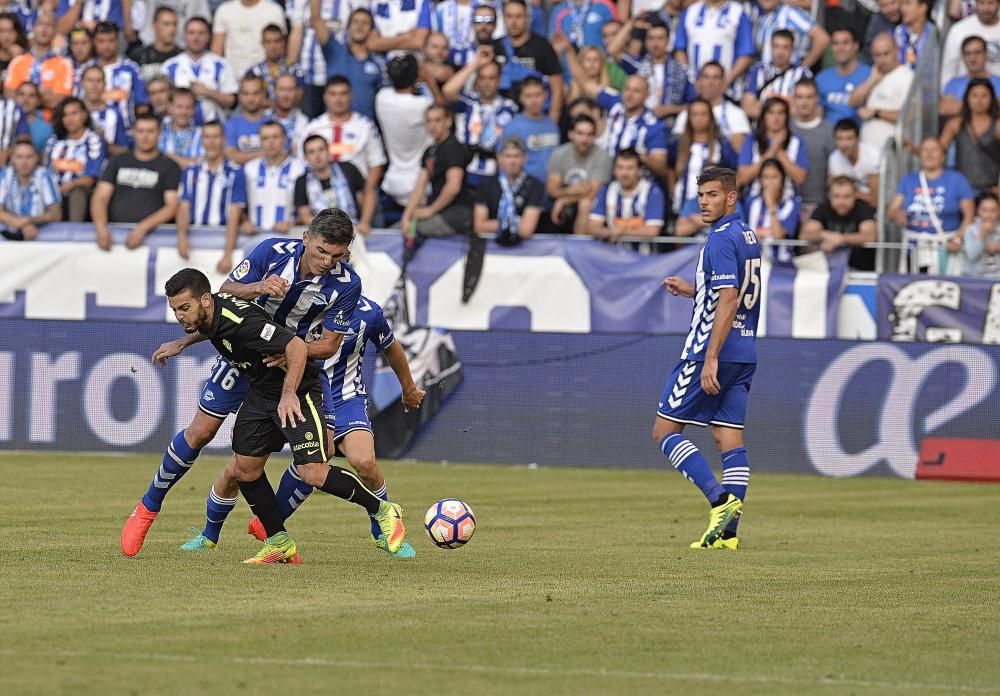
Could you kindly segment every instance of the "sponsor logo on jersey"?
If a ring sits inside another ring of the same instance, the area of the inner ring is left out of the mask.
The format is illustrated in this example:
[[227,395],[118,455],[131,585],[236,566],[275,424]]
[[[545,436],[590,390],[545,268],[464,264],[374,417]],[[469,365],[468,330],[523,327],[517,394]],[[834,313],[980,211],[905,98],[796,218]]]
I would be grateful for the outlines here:
[[266,324],[261,331],[260,336],[264,340],[271,340],[275,332],[276,326],[272,324]]

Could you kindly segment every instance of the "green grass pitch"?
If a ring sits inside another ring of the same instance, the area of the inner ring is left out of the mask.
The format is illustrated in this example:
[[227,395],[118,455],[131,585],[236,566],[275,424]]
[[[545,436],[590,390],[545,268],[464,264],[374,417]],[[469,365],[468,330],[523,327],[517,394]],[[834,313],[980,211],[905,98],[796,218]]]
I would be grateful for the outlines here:
[[[836,480],[802,476],[753,475],[743,531],[745,547],[737,553],[692,551],[686,545],[703,531],[707,508],[695,489],[674,472],[457,466],[389,462],[383,465],[396,498],[406,507],[410,539],[419,553],[413,562],[397,562],[371,547],[361,509],[317,493],[289,523],[304,558],[303,566],[249,567],[239,563],[258,547],[244,532],[249,509],[241,501],[214,552],[188,556],[177,548],[202,521],[205,495],[224,459],[205,456],[170,495],[139,556],[126,560],[119,551],[119,530],[152,475],[159,458],[42,453],[0,456],[0,524],[4,538],[0,579],[0,654],[5,668],[0,691],[7,694],[310,693],[363,694],[917,694],[1000,693],[1000,551],[995,541],[1000,524],[996,487],[877,479]],[[477,534],[467,547],[452,552],[434,548],[421,527],[422,514],[431,501],[451,495],[467,500],[478,516]],[[275,482],[285,461],[279,456],[269,469]]]

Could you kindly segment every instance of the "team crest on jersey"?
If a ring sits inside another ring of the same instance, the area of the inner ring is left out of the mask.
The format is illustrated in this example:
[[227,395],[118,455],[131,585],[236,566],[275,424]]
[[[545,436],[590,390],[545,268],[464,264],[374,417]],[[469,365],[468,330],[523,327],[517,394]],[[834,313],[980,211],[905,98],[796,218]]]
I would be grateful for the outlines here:
[[246,276],[250,269],[250,259],[245,259],[233,272],[233,279],[240,280]]
[[275,332],[275,325],[271,324],[266,324],[260,333],[260,337],[264,340],[271,340]]

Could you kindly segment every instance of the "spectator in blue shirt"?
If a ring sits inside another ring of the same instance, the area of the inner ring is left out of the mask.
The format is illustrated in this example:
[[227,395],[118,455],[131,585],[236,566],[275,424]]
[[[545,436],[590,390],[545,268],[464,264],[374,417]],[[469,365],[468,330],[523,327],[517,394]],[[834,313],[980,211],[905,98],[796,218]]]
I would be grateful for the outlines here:
[[543,110],[546,94],[544,85],[539,77],[527,77],[520,84],[520,104],[523,111],[511,120],[504,130],[500,143],[501,149],[506,138],[517,136],[527,146],[527,160],[524,168],[529,175],[541,181],[546,181],[548,160],[551,153],[560,143],[560,130],[550,119],[546,118]]
[[833,29],[831,41],[831,51],[835,64],[819,72],[815,79],[820,95],[826,121],[835,124],[843,118],[852,119],[860,125],[861,120],[855,109],[849,106],[848,101],[850,94],[870,76],[871,67],[858,61],[859,43],[852,30],[845,28]]
[[52,126],[45,120],[40,109],[41,99],[38,85],[31,82],[25,82],[16,90],[15,99],[21,107],[24,121],[27,125],[33,143],[38,153],[43,153],[49,139],[53,134]]
[[240,109],[225,122],[226,144],[226,157],[231,161],[241,166],[260,155],[261,147],[259,130],[265,120],[266,92],[266,83],[264,79],[249,73],[240,80],[238,99]]
[[[337,38],[329,29],[319,13],[318,2],[313,2],[311,20],[318,41],[324,50],[327,68],[327,76],[342,75],[350,81],[352,95],[351,110],[359,113],[374,121],[375,117],[375,96],[384,83],[384,61],[369,50],[368,46],[373,33],[373,18],[371,12],[362,8],[351,13],[346,32],[346,43]],[[322,99],[319,113],[305,113],[312,118],[322,114]]]
[[1000,77],[988,72],[987,65],[989,53],[985,40],[978,36],[969,36],[961,44],[962,59],[966,69],[966,74],[952,78],[943,86],[941,98],[939,104],[939,116],[944,117],[952,117],[960,114],[964,96],[971,79],[988,79],[993,85],[995,93],[1000,94]]

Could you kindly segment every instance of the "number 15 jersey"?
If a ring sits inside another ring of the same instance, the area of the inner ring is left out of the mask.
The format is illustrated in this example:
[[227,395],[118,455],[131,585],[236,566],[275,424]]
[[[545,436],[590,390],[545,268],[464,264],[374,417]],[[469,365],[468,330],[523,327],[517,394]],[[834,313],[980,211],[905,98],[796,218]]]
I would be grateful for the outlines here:
[[762,293],[760,268],[761,260],[760,245],[752,228],[742,221],[737,214],[722,217],[714,225],[700,254],[696,274],[694,309],[691,325],[681,356],[681,360],[704,361],[719,303],[720,290],[724,288],[737,288],[739,295],[739,302],[731,330],[725,340],[718,358],[720,362],[757,363],[755,344]]

